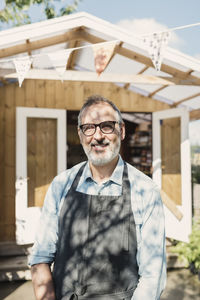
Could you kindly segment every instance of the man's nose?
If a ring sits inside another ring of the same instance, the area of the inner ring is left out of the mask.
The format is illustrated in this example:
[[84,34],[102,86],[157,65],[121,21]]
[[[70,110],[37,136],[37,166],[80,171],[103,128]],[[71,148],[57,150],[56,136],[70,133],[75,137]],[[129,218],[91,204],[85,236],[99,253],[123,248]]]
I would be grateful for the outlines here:
[[94,134],[94,138],[99,140],[100,139],[104,138],[104,135],[99,126],[98,127],[97,125],[96,130]]

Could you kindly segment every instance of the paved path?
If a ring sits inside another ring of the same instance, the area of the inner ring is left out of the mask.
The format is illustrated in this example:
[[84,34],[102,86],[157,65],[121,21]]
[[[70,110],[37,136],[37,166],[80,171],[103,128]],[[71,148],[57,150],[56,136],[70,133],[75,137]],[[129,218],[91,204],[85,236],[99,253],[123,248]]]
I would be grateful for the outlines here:
[[168,271],[168,275],[167,286],[162,296],[161,295],[161,300],[200,300],[200,281],[199,281],[197,276],[192,275],[189,270],[185,269],[180,269],[178,270]]
[[[200,300],[200,282],[196,276],[192,275],[189,271],[185,269],[173,271],[168,271],[168,279],[167,286],[161,298],[161,300]],[[20,282],[0,283],[0,300],[35,300],[31,281],[24,282]],[[144,298],[140,300],[145,300]]]

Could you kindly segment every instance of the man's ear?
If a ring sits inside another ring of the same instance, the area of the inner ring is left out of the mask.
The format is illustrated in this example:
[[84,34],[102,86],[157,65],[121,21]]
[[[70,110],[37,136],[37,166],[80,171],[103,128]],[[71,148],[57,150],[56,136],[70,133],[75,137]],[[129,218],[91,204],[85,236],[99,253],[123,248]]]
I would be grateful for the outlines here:
[[77,132],[81,143],[82,140],[81,137],[81,131],[78,125],[77,128]]
[[124,140],[125,136],[125,124],[123,123],[122,122],[120,130],[121,140]]

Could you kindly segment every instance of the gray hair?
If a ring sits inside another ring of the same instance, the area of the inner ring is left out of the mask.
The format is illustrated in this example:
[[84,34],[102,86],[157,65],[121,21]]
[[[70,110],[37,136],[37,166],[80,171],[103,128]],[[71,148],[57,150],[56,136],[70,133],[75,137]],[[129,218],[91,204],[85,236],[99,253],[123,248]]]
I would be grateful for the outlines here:
[[88,97],[82,107],[79,113],[78,118],[78,126],[82,125],[81,124],[82,115],[84,111],[84,110],[93,105],[102,103],[106,103],[110,105],[113,109],[113,110],[117,112],[119,120],[118,120],[120,124],[123,123],[124,123],[122,117],[121,113],[114,103],[107,99],[102,96],[98,95],[93,95],[89,97]]

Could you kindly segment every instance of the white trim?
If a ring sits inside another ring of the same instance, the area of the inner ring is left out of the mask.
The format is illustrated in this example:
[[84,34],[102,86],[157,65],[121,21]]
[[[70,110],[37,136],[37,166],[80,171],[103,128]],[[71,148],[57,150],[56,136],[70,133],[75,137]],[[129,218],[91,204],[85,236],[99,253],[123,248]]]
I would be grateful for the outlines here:
[[16,218],[16,240],[18,244],[26,244],[34,242],[35,229],[35,225],[40,216],[41,210],[39,207],[28,207],[27,163],[27,118],[48,118],[57,119],[57,173],[63,172],[66,168],[66,111],[59,109],[33,108],[21,107],[17,107],[16,110],[16,195],[15,204],[16,210],[15,209]]
[[153,180],[156,182],[160,189],[162,189],[162,179],[161,156],[161,145],[160,122],[161,120],[178,117],[180,117],[181,121],[181,162],[181,186],[182,204],[177,208],[183,213],[183,217],[180,222],[176,218],[169,210],[166,206],[165,208],[166,224],[166,233],[168,237],[180,240],[187,242],[190,232],[191,234],[192,216],[191,189],[191,173],[190,152],[190,148],[188,128],[189,124],[189,114],[187,108],[176,108],[157,112],[153,113]]

